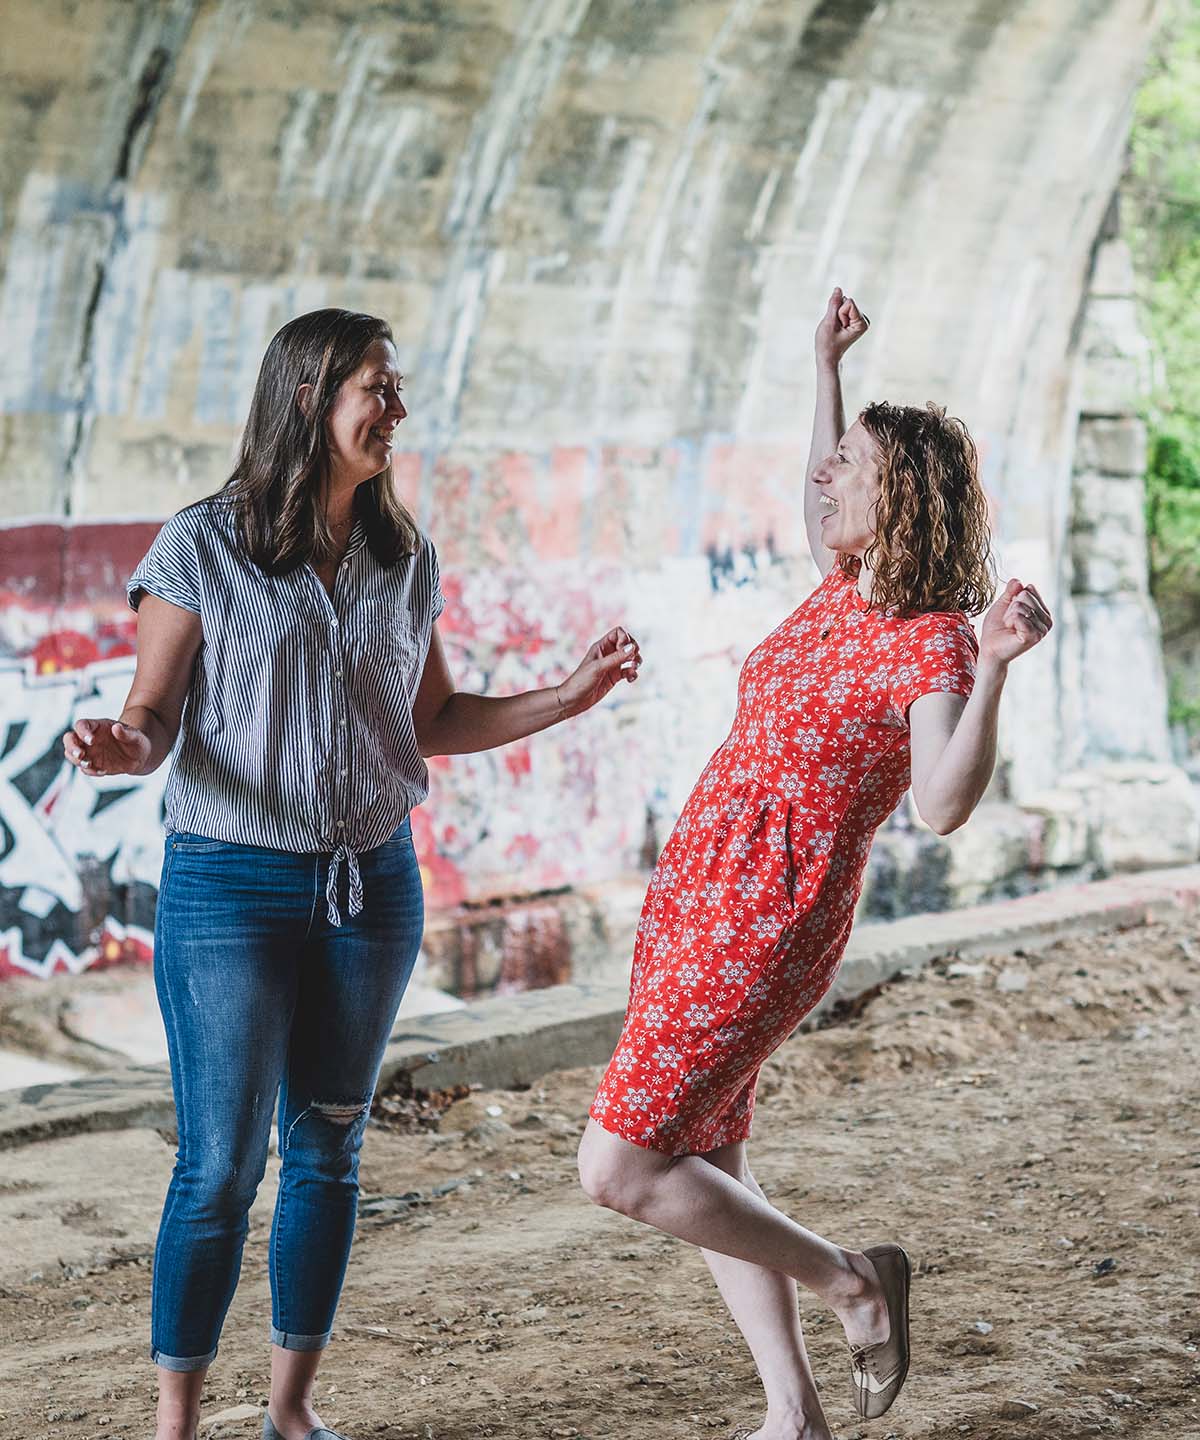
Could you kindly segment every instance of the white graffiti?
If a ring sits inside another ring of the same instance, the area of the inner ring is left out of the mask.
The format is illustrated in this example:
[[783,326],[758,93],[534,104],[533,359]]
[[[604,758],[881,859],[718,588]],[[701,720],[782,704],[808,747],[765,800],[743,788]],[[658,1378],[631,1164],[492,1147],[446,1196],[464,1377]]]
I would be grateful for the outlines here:
[[[120,714],[135,665],[131,656],[96,662],[84,669],[47,676],[37,674],[32,661],[0,663],[0,814],[7,846],[0,858],[0,894],[7,892],[7,927],[0,930],[0,945],[10,965],[42,977],[63,968],[75,973],[93,964],[97,953],[94,944],[75,953],[61,938],[54,938],[44,957],[27,956],[22,924],[13,922],[13,897],[18,918],[41,922],[58,906],[77,916],[85,903],[81,874],[88,859],[108,867],[113,885],[157,884],[161,860],[161,806],[166,767],[145,778],[118,776],[87,779],[62,757],[58,738],[78,717]],[[148,945],[151,938],[139,927],[127,927],[106,916],[102,929],[114,939],[134,938]],[[31,796],[26,778],[39,763],[44,767],[37,793]]]

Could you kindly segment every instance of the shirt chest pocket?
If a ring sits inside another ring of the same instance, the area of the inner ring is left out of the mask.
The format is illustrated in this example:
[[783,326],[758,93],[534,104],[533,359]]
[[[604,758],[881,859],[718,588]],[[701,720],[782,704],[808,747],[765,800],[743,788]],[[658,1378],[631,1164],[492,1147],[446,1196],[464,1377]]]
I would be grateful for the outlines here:
[[419,662],[421,646],[413,615],[406,608],[378,606],[365,611],[355,626],[356,646],[363,658],[369,662],[385,664],[400,671],[407,679],[412,679]]

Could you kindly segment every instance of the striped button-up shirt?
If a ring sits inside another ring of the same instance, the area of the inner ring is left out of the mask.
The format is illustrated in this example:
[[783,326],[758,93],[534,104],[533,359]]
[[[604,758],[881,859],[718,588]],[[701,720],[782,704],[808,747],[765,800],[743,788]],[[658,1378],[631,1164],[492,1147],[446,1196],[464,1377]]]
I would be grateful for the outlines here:
[[428,540],[390,569],[380,564],[367,545],[361,522],[356,523],[331,596],[309,564],[282,575],[270,576],[239,553],[227,504],[216,497],[190,506],[167,521],[126,585],[134,610],[145,592],[200,615],[203,636],[188,690],[164,799],[166,829],[299,853],[330,853],[326,891],[329,920],[339,926],[338,874],[346,865],[350,915],[360,912],[363,896],[356,854],[384,842],[428,792],[428,772],[416,740],[411,711],[442,600],[436,554]]

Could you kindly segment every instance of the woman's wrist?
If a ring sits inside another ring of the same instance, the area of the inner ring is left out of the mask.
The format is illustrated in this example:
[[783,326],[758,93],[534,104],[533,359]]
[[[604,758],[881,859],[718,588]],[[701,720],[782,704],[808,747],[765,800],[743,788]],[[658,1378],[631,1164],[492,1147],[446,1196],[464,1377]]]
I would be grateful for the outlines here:
[[1008,671],[1008,663],[982,653],[978,661],[976,675],[975,688],[1000,690],[1004,686]]

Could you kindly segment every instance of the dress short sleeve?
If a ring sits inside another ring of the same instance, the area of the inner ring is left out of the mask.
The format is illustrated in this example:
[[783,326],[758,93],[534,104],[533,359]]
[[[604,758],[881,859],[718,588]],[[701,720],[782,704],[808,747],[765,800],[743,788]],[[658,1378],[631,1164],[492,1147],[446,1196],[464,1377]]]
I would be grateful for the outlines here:
[[126,589],[129,604],[136,612],[144,594],[149,593],[182,608],[198,613],[201,609],[200,567],[196,547],[195,506],[174,515],[166,522],[127,582]]
[[958,612],[926,615],[917,618],[908,632],[889,680],[889,699],[896,712],[906,720],[909,707],[920,696],[929,693],[950,693],[969,698],[974,685],[979,644],[965,614]]

